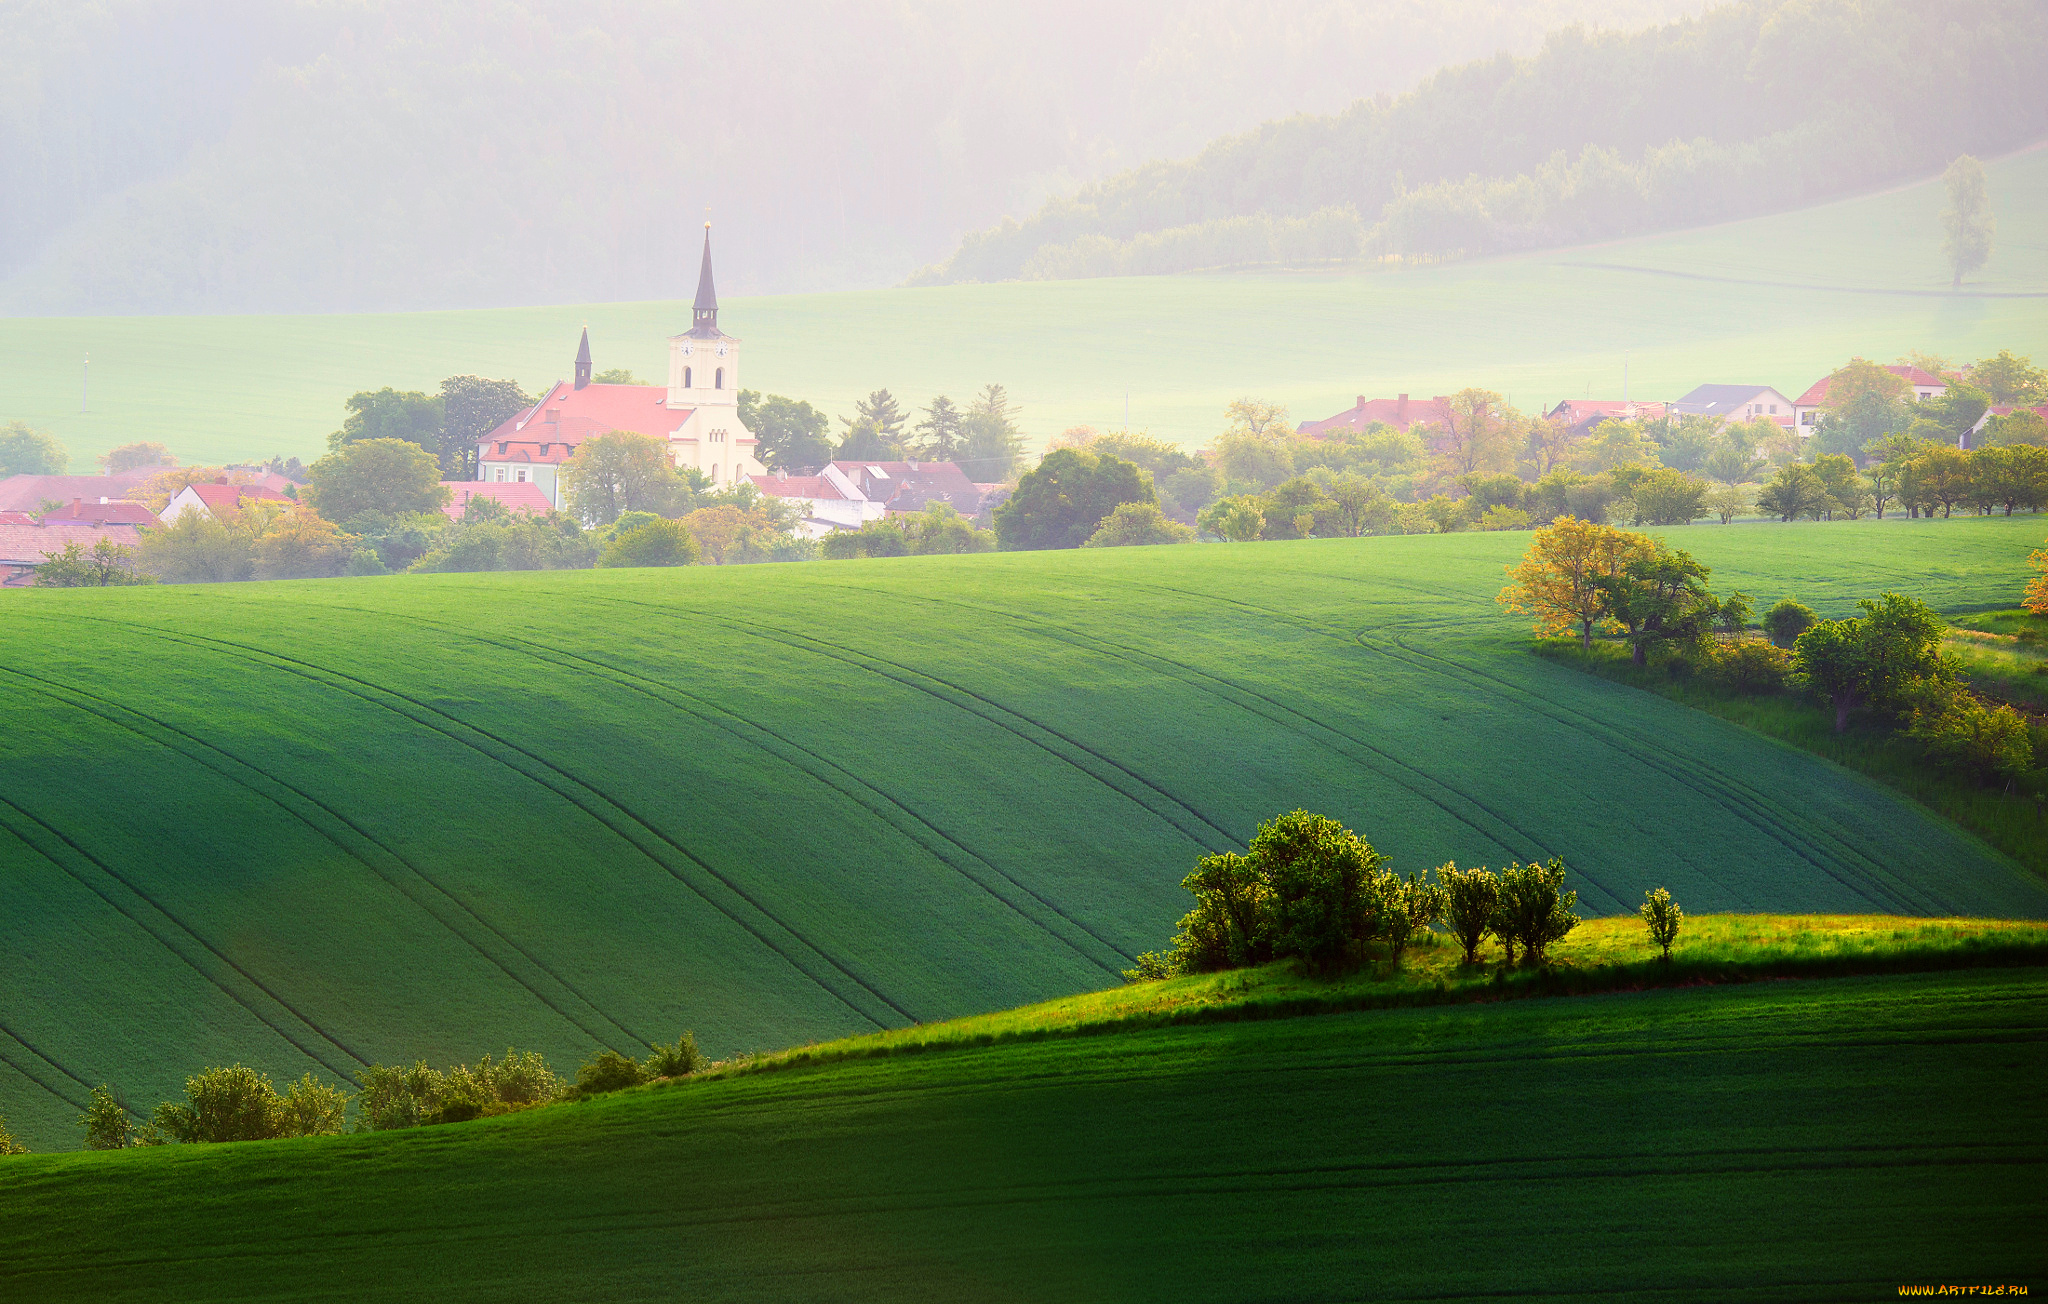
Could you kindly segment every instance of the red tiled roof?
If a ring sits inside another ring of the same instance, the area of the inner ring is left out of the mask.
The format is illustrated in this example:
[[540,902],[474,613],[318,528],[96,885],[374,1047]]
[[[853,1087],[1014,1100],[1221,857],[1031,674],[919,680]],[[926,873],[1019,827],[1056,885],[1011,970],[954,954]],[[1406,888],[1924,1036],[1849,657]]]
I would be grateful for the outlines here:
[[67,502],[76,497],[95,502],[102,497],[123,499],[134,486],[163,468],[143,468],[110,476],[20,475],[0,479],[0,510],[31,511],[38,509],[44,500]]
[[130,501],[89,502],[75,498],[71,503],[46,514],[43,519],[46,524],[65,523],[100,524],[153,525],[158,524],[158,518],[142,504]]
[[685,422],[693,409],[668,409],[666,386],[591,384],[578,391],[569,382],[559,382],[531,408],[504,422],[478,442],[484,459],[555,463],[566,461],[583,439],[615,431],[627,431],[664,439]]
[[845,500],[845,495],[834,483],[822,475],[809,476],[761,475],[748,477],[758,490],[769,496],[818,500]]
[[1322,420],[1301,423],[1297,428],[1298,434],[1310,437],[1325,437],[1331,433],[1360,430],[1377,420],[1404,432],[1417,424],[1440,425],[1446,421],[1448,396],[1411,400],[1408,395],[1402,394],[1394,399],[1368,399],[1360,394],[1353,408]]
[[0,525],[32,525],[36,523],[35,518],[26,512],[14,511],[0,511]]
[[[1915,366],[1901,364],[1885,366],[1884,370],[1905,379],[1909,385],[1918,388],[1933,387],[1945,389],[1947,382]],[[1833,373],[1817,381],[1795,401],[1795,405],[1803,407],[1825,405]]]
[[217,516],[224,511],[238,511],[243,500],[262,500],[291,501],[287,496],[260,485],[242,485],[211,483],[195,483],[189,487],[209,511]]
[[[16,568],[40,566],[46,559],[46,554],[62,551],[67,543],[74,541],[89,549],[102,539],[109,539],[118,544],[133,546],[137,539],[135,527],[126,525],[103,527],[75,524],[49,525],[28,525],[0,523],[0,564]],[[17,575],[10,581],[26,582],[27,575]]]
[[443,481],[442,486],[450,491],[450,501],[440,509],[452,519],[461,519],[469,499],[475,495],[497,500],[515,513],[544,515],[553,509],[553,503],[546,492],[533,483],[505,483],[466,481]]
[[1653,420],[1664,416],[1667,409],[1665,403],[1628,400],[1567,400],[1562,401],[1545,416],[1554,419],[1562,418],[1570,426],[1595,425],[1606,419],[1629,420],[1640,418]]

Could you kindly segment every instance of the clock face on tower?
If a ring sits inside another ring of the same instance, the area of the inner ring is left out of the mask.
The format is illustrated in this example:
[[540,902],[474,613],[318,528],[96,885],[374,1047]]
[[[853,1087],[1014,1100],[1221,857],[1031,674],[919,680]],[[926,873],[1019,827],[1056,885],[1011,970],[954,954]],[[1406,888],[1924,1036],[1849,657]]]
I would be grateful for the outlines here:
[[693,349],[690,343],[686,342],[681,345],[681,352],[683,356],[691,356]]
[[719,343],[717,350],[718,355],[722,357],[726,355],[729,347],[724,343]]

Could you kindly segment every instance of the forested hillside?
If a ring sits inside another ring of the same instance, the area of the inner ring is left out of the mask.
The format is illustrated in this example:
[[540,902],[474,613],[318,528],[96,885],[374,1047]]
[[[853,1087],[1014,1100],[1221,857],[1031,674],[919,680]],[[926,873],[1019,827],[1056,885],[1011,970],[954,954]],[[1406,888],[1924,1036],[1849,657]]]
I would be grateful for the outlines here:
[[1326,259],[1371,254],[1434,256],[1553,245],[1780,211],[1935,171],[1960,153],[1997,154],[2048,132],[2048,12],[2029,0],[1966,0],[1934,6],[1903,0],[1757,0],[1634,34],[1558,31],[1533,58],[1497,57],[1442,71],[1402,98],[1363,100],[1337,115],[1296,117],[1218,140],[1189,161],[1150,164],[1049,202],[1033,217],[972,234],[948,262],[919,274],[919,283],[1157,273],[1240,263]]
[[733,8],[696,0],[510,0],[481,7],[452,0],[104,0],[8,0],[0,6],[0,187],[0,311],[22,313],[363,310],[660,299],[689,293],[695,265],[677,238],[709,210],[721,223],[720,287],[731,294],[886,285],[947,251],[962,232],[1138,161],[1187,153],[1218,134],[1289,112],[1334,110],[1362,94],[1401,91],[1442,65],[1503,49],[1532,50],[1552,27],[1578,20],[1633,25],[1699,9],[1701,0],[1315,0],[1270,13],[1214,0],[1139,0],[1105,9],[1071,0],[872,6],[825,0]]

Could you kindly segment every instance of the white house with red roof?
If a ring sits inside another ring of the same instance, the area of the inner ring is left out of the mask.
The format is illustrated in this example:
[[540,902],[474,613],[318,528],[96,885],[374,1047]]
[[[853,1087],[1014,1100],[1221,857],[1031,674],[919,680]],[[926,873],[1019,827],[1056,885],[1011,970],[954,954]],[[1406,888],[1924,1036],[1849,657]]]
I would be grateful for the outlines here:
[[1322,420],[1301,422],[1297,428],[1297,435],[1325,439],[1333,434],[1360,431],[1377,421],[1404,433],[1418,425],[1437,427],[1444,425],[1449,413],[1447,396],[1413,400],[1405,392],[1392,399],[1368,399],[1360,394],[1354,407]]
[[[1819,422],[1819,414],[1826,407],[1833,373],[1817,381],[1793,403],[1796,425],[1801,436],[1810,436]],[[1944,396],[1948,387],[1945,381],[1915,366],[1901,364],[1885,366],[1884,370],[1906,380],[1911,389],[1911,397],[1917,401]]]
[[563,505],[559,470],[585,439],[615,431],[633,432],[665,441],[675,466],[699,471],[724,488],[766,471],[757,455],[757,441],[738,416],[740,341],[719,329],[707,224],[691,329],[671,338],[667,386],[594,384],[587,328],[577,353],[573,381],[558,382],[531,408],[501,424],[479,442],[478,481],[538,485],[556,509]]
[[1696,415],[1713,417],[1722,422],[1748,422],[1758,419],[1767,419],[1784,428],[1791,429],[1794,423],[1793,402],[1770,386],[1709,384],[1700,386],[1668,406],[1669,414],[1676,416]]
[[441,486],[450,491],[449,500],[441,509],[451,520],[462,520],[471,498],[487,498],[502,504],[514,515],[522,514],[544,516],[555,507],[548,495],[539,485],[529,482],[512,482],[442,481]]
[[1574,400],[1566,399],[1544,414],[1546,420],[1559,421],[1581,434],[1587,434],[1606,420],[1630,421],[1659,419],[1666,415],[1667,405],[1661,402],[1645,402],[1629,400]]
[[165,524],[173,523],[186,512],[192,511],[210,519],[227,520],[238,514],[244,504],[258,500],[285,502],[294,501],[285,495],[261,485],[230,484],[223,475],[213,482],[187,485],[173,496],[157,516]]
[[816,475],[759,474],[750,480],[764,495],[799,504],[807,515],[800,528],[806,537],[819,538],[841,530],[856,530],[888,516],[918,513],[934,502],[949,504],[967,518],[979,516],[988,494],[1001,486],[976,484],[953,462],[885,462],[837,461],[828,464]]

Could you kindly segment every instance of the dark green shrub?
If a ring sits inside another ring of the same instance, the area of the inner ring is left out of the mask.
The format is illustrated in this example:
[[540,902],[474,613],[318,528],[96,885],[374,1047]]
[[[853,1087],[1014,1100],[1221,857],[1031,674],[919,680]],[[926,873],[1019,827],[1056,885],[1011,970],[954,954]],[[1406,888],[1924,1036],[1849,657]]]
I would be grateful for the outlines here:
[[474,1098],[466,1097],[457,1097],[445,1101],[436,1112],[431,1121],[436,1123],[445,1124],[469,1121],[482,1116],[485,1106]]
[[1513,943],[1520,944],[1526,963],[1543,964],[1548,946],[1566,936],[1581,920],[1570,912],[1577,899],[1576,892],[1561,891],[1565,870],[1562,859],[1554,858],[1543,864],[1511,865],[1501,873],[1501,888],[1494,931],[1508,945],[1509,963],[1513,963]]
[[640,1085],[648,1080],[648,1074],[638,1062],[615,1051],[606,1049],[579,1067],[574,1084],[576,1093],[581,1096],[602,1094]]
[[1788,598],[1777,601],[1766,613],[1760,624],[1774,645],[1789,649],[1797,640],[1798,636],[1816,623],[1818,617],[1811,609],[1794,600]]
[[599,568],[668,567],[696,564],[701,558],[701,548],[694,536],[680,521],[657,518],[642,523],[617,534],[603,549],[595,564]]
[[153,1113],[152,1123],[172,1139],[181,1143],[215,1143],[267,1139],[281,1135],[281,1098],[266,1075],[238,1064],[224,1068],[208,1068],[186,1079],[186,1103],[167,1102],[159,1105]]
[[1735,642],[1710,644],[1704,673],[1714,682],[1733,691],[1752,694],[1770,693],[1783,690],[1789,680],[1791,669],[1790,655],[1783,649],[1765,641],[1750,638]]
[[1428,883],[1419,876],[1397,877],[1387,870],[1380,878],[1379,889],[1385,904],[1382,928],[1392,959],[1397,966],[1408,942],[1417,931],[1426,929],[1442,916],[1445,905],[1445,890],[1441,885]]
[[278,1135],[292,1137],[340,1134],[344,1129],[346,1107],[350,1098],[346,1092],[318,1081],[309,1072],[290,1084],[280,1096],[277,1111]]
[[1196,897],[1196,907],[1180,920],[1167,965],[1172,973],[1204,973],[1264,963],[1274,958],[1270,912],[1271,896],[1262,867],[1249,856],[1228,852],[1200,857],[1194,872],[1184,878],[1181,886]]
[[85,1147],[90,1150],[105,1150],[125,1148],[130,1144],[132,1129],[129,1113],[107,1086],[103,1084],[93,1089],[86,1109],[79,1119],[86,1132]]
[[1478,948],[1493,927],[1500,896],[1500,879],[1484,867],[1471,870],[1458,870],[1453,862],[1448,862],[1436,871],[1443,893],[1443,918],[1463,949],[1463,963],[1478,962]]
[[693,1031],[684,1031],[673,1046],[651,1045],[652,1055],[644,1062],[643,1070],[647,1079],[682,1077],[699,1070],[707,1063],[696,1043]]
[[409,1067],[372,1065],[360,1077],[361,1088],[357,1097],[359,1131],[376,1131],[416,1127],[435,1116],[439,1109],[444,1091],[444,1076],[420,1061]]
[[1331,974],[1361,959],[1363,944],[1381,931],[1388,909],[1382,875],[1383,858],[1372,846],[1336,821],[1300,809],[1262,824],[1250,845],[1251,856],[1259,865],[1272,896],[1271,913],[1274,957],[1298,959],[1312,973]]
[[1956,684],[1935,682],[1923,688],[1909,718],[1908,733],[1937,757],[1972,773],[1981,781],[2006,785],[2034,768],[2033,740],[2026,718],[2007,704],[1981,701]]

